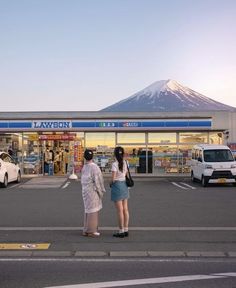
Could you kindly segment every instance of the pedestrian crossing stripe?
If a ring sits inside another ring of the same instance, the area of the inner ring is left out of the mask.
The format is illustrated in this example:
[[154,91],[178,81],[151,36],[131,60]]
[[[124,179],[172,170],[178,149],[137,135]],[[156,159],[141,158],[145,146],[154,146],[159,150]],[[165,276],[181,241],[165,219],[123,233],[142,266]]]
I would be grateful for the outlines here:
[[49,248],[50,244],[51,243],[0,243],[0,250],[47,250]]

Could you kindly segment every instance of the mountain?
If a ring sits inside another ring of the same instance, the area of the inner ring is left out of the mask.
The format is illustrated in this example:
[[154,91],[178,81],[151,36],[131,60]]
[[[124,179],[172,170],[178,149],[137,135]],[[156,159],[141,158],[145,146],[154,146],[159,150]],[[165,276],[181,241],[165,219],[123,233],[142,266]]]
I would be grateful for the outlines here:
[[236,108],[221,103],[211,99],[187,87],[183,86],[177,82],[169,79],[170,80],[164,80],[158,81],[152,84],[144,89],[125,99],[103,109],[100,111],[121,112],[178,112],[203,111],[210,111],[223,110],[234,111]]

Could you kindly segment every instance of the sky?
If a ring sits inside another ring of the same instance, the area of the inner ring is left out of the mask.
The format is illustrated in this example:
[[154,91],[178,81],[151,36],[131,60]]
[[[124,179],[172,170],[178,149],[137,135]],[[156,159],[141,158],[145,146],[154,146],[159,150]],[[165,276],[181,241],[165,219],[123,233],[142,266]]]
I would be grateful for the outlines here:
[[156,81],[171,79],[217,101],[236,107],[236,0],[230,0],[42,0],[0,0],[0,112],[7,111],[98,111],[130,96]]

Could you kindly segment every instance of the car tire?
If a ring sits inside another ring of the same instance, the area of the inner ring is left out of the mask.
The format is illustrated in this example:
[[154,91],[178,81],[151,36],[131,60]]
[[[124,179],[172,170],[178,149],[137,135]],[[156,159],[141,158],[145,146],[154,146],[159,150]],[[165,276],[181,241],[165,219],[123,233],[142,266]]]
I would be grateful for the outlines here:
[[201,181],[202,187],[206,187],[208,183],[208,181],[204,175],[202,175],[202,177]]
[[8,184],[8,177],[6,173],[4,176],[4,180],[2,184],[2,187],[7,188]]
[[18,171],[17,178],[16,182],[19,183],[21,182],[21,173],[22,172]]
[[191,180],[192,182],[196,182],[196,177],[195,179],[194,174],[192,170],[191,172]]

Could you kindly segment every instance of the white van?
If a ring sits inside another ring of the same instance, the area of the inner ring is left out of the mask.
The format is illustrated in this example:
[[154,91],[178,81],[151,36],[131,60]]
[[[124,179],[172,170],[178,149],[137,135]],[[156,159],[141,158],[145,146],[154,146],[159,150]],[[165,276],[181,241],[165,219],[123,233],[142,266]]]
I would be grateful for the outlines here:
[[203,187],[206,187],[208,183],[231,183],[236,184],[236,163],[231,151],[228,146],[222,145],[200,144],[194,146],[192,150],[191,171],[191,179],[193,182],[197,180],[201,181]]

